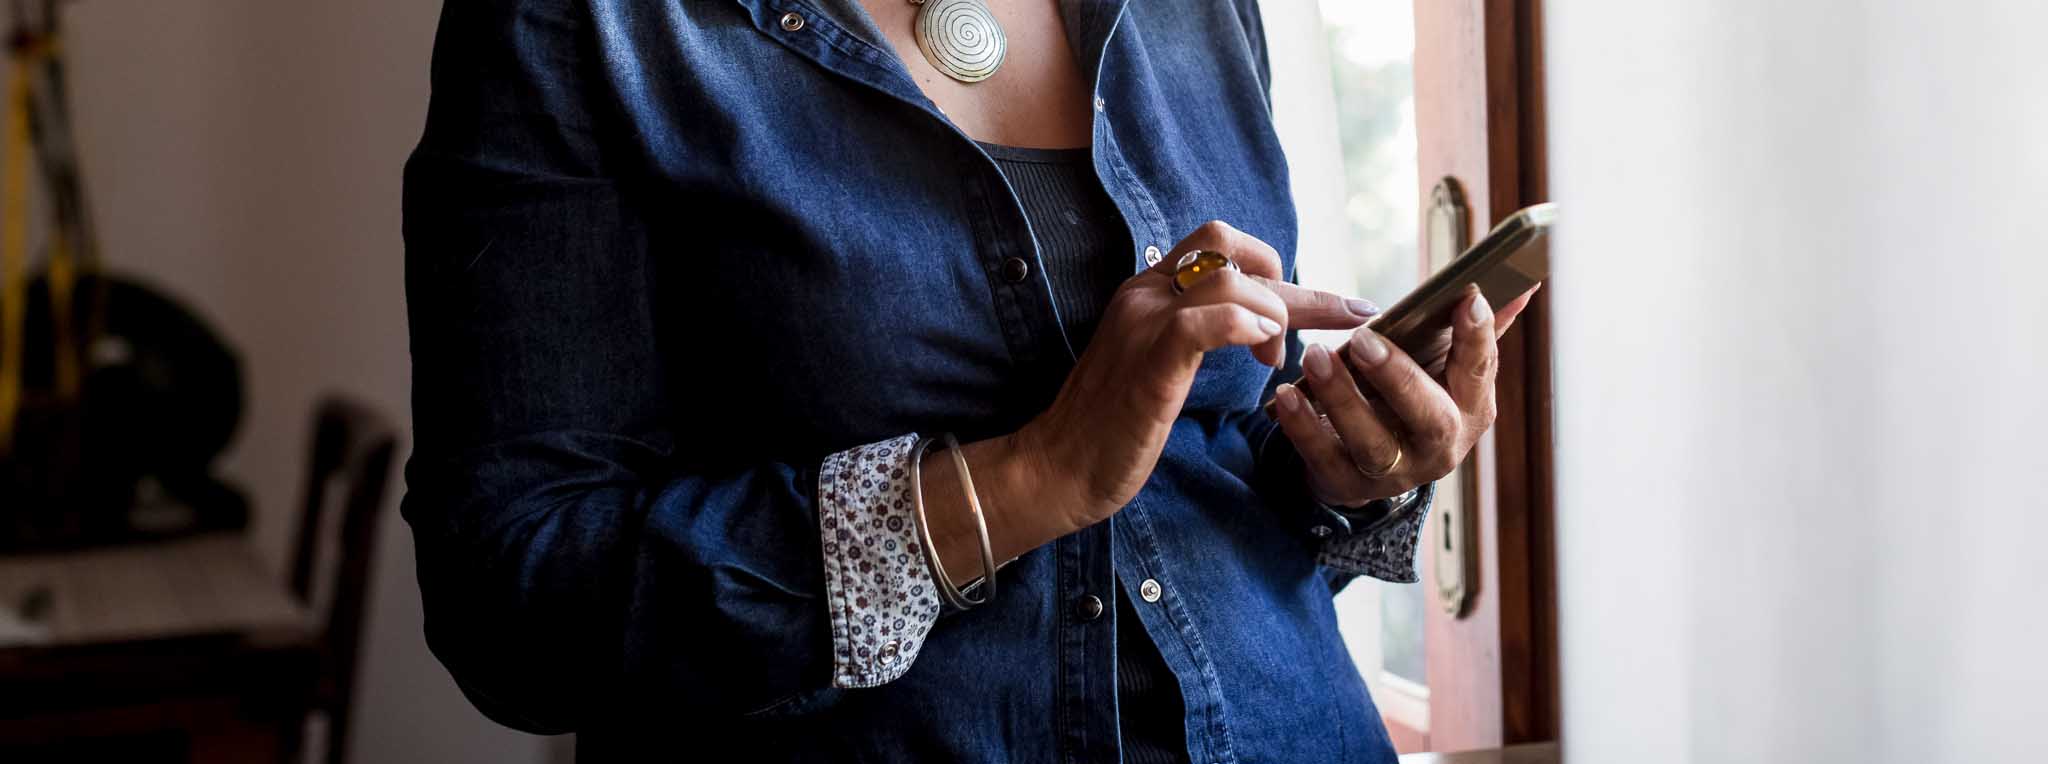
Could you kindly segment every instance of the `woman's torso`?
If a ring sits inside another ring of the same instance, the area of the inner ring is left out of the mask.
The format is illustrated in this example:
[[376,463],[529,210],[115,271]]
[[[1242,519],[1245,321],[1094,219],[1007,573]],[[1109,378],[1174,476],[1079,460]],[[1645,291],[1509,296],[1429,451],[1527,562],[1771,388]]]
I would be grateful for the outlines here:
[[[720,435],[678,444],[675,458],[703,471],[765,458],[799,461],[906,432],[956,431],[964,441],[1011,431],[1049,404],[1081,344],[1064,330],[1020,203],[989,155],[933,108],[897,58],[804,3],[776,0],[659,3],[594,0],[587,7],[541,2],[526,21],[564,43],[533,52],[530,63],[563,72],[559,85],[606,94],[592,115],[562,115],[562,145],[537,148],[586,154],[643,224],[649,261],[626,268],[651,295],[661,362],[650,383],[670,389],[679,430]],[[1116,518],[1027,554],[1004,571],[1000,601],[941,621],[907,675],[878,688],[808,692],[739,718],[702,718],[652,671],[619,702],[610,726],[582,731],[586,755],[601,760],[690,737],[747,745],[749,754],[777,760],[1104,761],[1116,758],[1115,609],[1084,619],[1076,605],[1088,596],[1125,597],[1183,687],[1189,751],[1195,761],[1372,761],[1391,756],[1381,726],[1335,627],[1329,588],[1308,546],[1250,486],[1259,429],[1248,424],[1272,372],[1239,348],[1210,354],[1147,488]],[[1274,245],[1291,265],[1296,232],[1283,158],[1267,110],[1262,32],[1252,3],[1073,0],[1060,6],[1085,81],[1093,84],[1092,165],[1128,232],[1118,255],[1134,273],[1204,221],[1219,218]],[[1157,602],[1139,597],[1139,582],[1160,583]]]
[[[984,150],[996,161],[1026,215],[1063,330],[1079,352],[1084,350],[1108,301],[1130,273],[1120,254],[1126,234],[1122,220],[1094,174],[1089,149],[1032,149],[982,143]],[[1116,706],[1121,753],[1126,764],[1181,764],[1188,761],[1183,706],[1179,686],[1128,599],[1112,596],[1116,613]],[[1093,602],[1083,612],[1094,612]]]

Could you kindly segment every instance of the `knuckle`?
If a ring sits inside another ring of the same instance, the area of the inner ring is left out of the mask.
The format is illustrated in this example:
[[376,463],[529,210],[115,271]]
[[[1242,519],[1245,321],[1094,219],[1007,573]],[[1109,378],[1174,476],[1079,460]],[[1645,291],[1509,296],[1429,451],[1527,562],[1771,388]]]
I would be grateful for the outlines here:
[[1185,238],[1177,249],[1183,252],[1199,249],[1221,250],[1227,251],[1235,229],[1221,220],[1210,220],[1198,226]]
[[1240,232],[1238,244],[1246,257],[1256,262],[1264,269],[1279,275],[1281,262],[1277,249],[1263,240],[1250,234]]
[[1347,460],[1356,468],[1371,469],[1384,468],[1393,459],[1395,446],[1391,444],[1377,444],[1360,443],[1351,445],[1348,449]]
[[1419,428],[1406,439],[1412,450],[1411,457],[1416,459],[1419,466],[1432,466],[1441,455],[1455,452],[1456,439],[1455,434],[1442,432],[1436,429],[1433,423],[1425,428]]
[[1492,378],[1494,374],[1497,361],[1496,355],[1488,349],[1482,349],[1469,368],[1469,373],[1474,379],[1484,380]]
[[1427,481],[1440,479],[1455,470],[1459,461],[1453,449],[1447,444],[1417,444],[1417,452],[1411,455],[1415,477]]
[[1430,481],[1443,479],[1452,473],[1458,465],[1459,460],[1454,457],[1447,451],[1439,451],[1425,461],[1424,470]]
[[1277,258],[1277,249],[1259,237],[1248,232],[1238,231],[1238,242],[1248,254],[1262,258]]
[[1323,382],[1317,393],[1319,402],[1323,404],[1324,412],[1333,417],[1333,424],[1341,423],[1340,431],[1348,433],[1356,429],[1357,425],[1353,423],[1353,417],[1370,413],[1363,411],[1364,403],[1355,393],[1341,389],[1341,381],[1333,374],[1330,379]]
[[1228,333],[1241,333],[1253,327],[1254,319],[1240,306],[1231,305],[1220,317],[1221,330]]
[[1316,454],[1316,445],[1311,437],[1314,433],[1302,412],[1290,412],[1284,407],[1279,407],[1278,421],[1281,429],[1296,446],[1297,450],[1313,465]]
[[1227,235],[1231,241],[1231,254],[1248,258],[1265,258],[1272,253],[1272,248],[1255,236],[1231,227]]
[[[1423,391],[1423,377],[1420,372],[1398,373],[1390,383],[1392,395],[1401,398],[1418,398]],[[1386,364],[1381,367],[1385,368]]]
[[1439,410],[1429,418],[1427,429],[1428,438],[1432,445],[1440,445],[1447,446],[1455,441],[1462,428],[1462,417],[1455,411]]
[[1334,312],[1348,312],[1342,304],[1342,298],[1336,293],[1318,290],[1308,292],[1308,304],[1313,308],[1320,310]]

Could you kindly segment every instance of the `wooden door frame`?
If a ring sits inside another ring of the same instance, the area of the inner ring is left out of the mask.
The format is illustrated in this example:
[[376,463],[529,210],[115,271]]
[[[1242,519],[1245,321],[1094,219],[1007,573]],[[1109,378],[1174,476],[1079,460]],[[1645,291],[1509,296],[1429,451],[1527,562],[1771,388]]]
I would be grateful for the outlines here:
[[[1426,730],[1389,718],[1389,728],[1402,750],[1462,750],[1557,739],[1558,705],[1549,311],[1547,292],[1541,292],[1501,344],[1497,421],[1469,458],[1469,500],[1476,517],[1477,584],[1462,617],[1452,618],[1435,605],[1434,545],[1427,545],[1421,565],[1424,591],[1432,601],[1425,621],[1429,699]],[[1426,200],[1440,178],[1454,177],[1464,190],[1474,240],[1506,214],[1547,198],[1540,0],[1415,0],[1415,72],[1420,198]]]

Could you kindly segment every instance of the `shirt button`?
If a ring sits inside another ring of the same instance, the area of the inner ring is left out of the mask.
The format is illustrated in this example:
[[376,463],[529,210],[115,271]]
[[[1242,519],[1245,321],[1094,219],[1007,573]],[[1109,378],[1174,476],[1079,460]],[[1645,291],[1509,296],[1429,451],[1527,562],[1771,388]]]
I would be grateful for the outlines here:
[[784,14],[780,19],[780,25],[783,30],[789,32],[795,32],[801,30],[805,25],[805,19],[800,15],[793,12],[789,12]]
[[1163,258],[1163,254],[1157,246],[1147,246],[1145,250],[1145,261],[1148,267],[1157,265]]
[[901,640],[891,640],[882,646],[878,651],[875,657],[875,662],[877,666],[888,667],[897,664],[901,659]]
[[1334,532],[1329,526],[1323,525],[1316,525],[1311,530],[1311,534],[1319,538],[1327,538]]
[[1094,99],[1093,104],[1094,110],[1098,112],[1103,112],[1106,108],[1106,100],[1099,96]]
[[1013,257],[1006,260],[1002,265],[1002,277],[1007,281],[1014,284],[1024,281],[1031,271],[1027,262],[1020,258]]
[[1078,619],[1083,622],[1093,621],[1103,613],[1105,608],[1103,601],[1099,597],[1092,595],[1087,595],[1078,600],[1075,607],[1075,614]]
[[1156,603],[1162,597],[1162,586],[1154,579],[1148,578],[1142,582],[1139,588],[1140,597],[1146,602],[1151,603]]

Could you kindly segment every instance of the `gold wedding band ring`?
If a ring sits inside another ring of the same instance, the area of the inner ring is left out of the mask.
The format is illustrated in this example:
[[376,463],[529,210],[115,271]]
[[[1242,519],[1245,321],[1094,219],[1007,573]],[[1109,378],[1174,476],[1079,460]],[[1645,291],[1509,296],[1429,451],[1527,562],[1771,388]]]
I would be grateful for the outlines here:
[[1377,480],[1385,478],[1393,472],[1403,460],[1404,452],[1397,443],[1395,457],[1383,468],[1376,471],[1369,470],[1354,463],[1355,468],[1368,479]]
[[1185,254],[1177,261],[1172,280],[1172,289],[1175,294],[1180,294],[1214,273],[1224,270],[1240,270],[1229,256],[1213,250],[1194,250]]

